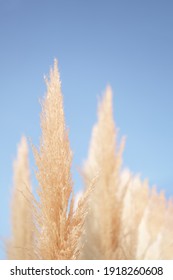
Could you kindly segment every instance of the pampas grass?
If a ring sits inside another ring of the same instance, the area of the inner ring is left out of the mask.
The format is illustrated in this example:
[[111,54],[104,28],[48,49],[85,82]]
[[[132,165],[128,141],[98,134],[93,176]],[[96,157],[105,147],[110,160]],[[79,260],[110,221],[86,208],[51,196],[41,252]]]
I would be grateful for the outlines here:
[[31,208],[32,204],[31,197],[31,187],[29,166],[28,157],[28,147],[26,138],[23,136],[19,145],[18,148],[17,158],[14,163],[14,172],[13,187],[12,202],[11,207],[12,235],[11,240],[7,241],[6,248],[8,259],[13,260],[25,260],[34,258],[33,247],[33,228],[34,228]]
[[121,215],[119,201],[117,195],[117,190],[119,182],[119,172],[120,170],[122,153],[124,145],[124,138],[121,143],[119,148],[117,144],[117,132],[113,121],[112,102],[112,92],[110,87],[107,87],[106,92],[101,103],[100,102],[98,113],[98,122],[93,128],[88,160],[86,161],[83,169],[84,179],[87,185],[93,177],[98,173],[98,179],[95,185],[94,191],[90,200],[89,206],[90,210],[85,225],[87,240],[85,244],[84,252],[82,257],[85,259],[116,259],[118,245],[119,241],[120,219]]
[[72,152],[70,148],[67,129],[66,130],[63,107],[63,100],[61,92],[61,88],[59,75],[57,67],[57,62],[55,59],[54,67],[50,72],[50,80],[46,80],[47,92],[42,104],[41,122],[42,134],[39,152],[34,147],[34,152],[37,168],[36,176],[39,184],[39,188],[38,192],[40,200],[38,204],[36,219],[38,230],[36,238],[36,249],[39,259],[77,259],[80,251],[80,238],[84,221],[86,197],[80,199],[78,206],[74,214],[73,212],[74,202],[72,190],[73,183],[72,182],[71,174]]
[[122,156],[125,142],[124,138],[118,143],[118,135],[116,126],[113,118],[112,91],[109,85],[98,107],[98,120],[93,129],[88,157],[82,169],[85,188],[78,196],[78,200],[76,203],[73,193],[73,183],[71,173],[72,155],[65,121],[60,79],[56,59],[53,68],[50,72],[50,77],[46,79],[47,91],[42,103],[41,122],[41,136],[39,148],[32,146],[37,168],[36,172],[38,199],[35,199],[31,192],[31,185],[29,175],[28,153],[26,139],[22,138],[18,151],[18,156],[14,166],[14,178],[12,204],[12,236],[6,246],[8,259],[41,259],[45,260],[84,259],[173,259],[173,203],[171,199],[167,201],[163,192],[158,193],[154,187],[149,187],[147,180],[142,181],[138,175],[134,175],[128,170],[122,170]]

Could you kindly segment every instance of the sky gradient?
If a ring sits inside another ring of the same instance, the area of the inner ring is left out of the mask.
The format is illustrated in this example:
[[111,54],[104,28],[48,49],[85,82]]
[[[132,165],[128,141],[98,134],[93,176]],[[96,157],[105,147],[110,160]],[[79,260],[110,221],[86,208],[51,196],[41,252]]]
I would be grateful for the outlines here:
[[[39,100],[43,97],[46,89],[43,77],[48,74],[54,58],[57,58],[62,84],[66,121],[69,131],[71,146],[74,153],[73,170],[74,185],[76,191],[82,188],[82,182],[77,171],[87,157],[88,149],[92,128],[96,120],[97,105],[98,97],[102,95],[107,84],[111,85],[114,95],[114,115],[120,136],[126,135],[126,145],[123,158],[123,166],[128,168],[134,173],[140,173],[142,178],[148,178],[150,185],[157,184],[158,190],[164,189],[167,196],[173,195],[173,87],[173,2],[168,0],[163,1],[157,0],[118,0],[89,1],[80,0],[49,0],[26,1],[20,0],[0,0],[0,98],[1,102],[0,117],[1,136],[0,179],[0,237],[3,238],[9,235],[9,210],[12,179],[12,165],[16,155],[17,145],[23,133],[33,141],[38,146],[40,134],[39,120],[40,108]],[[34,176],[34,159],[30,152],[30,160],[32,173]],[[4,258],[3,243],[0,243],[0,258]],[[33,175],[33,186],[37,184]]]

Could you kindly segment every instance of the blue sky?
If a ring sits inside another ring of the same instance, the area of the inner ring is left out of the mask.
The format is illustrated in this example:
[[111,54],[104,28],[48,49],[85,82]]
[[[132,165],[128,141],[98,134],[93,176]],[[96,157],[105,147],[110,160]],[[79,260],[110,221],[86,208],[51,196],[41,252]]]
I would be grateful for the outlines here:
[[[77,170],[86,158],[92,127],[96,120],[96,112],[98,96],[102,94],[107,84],[111,84],[114,94],[114,114],[117,125],[120,129],[120,136],[127,135],[127,140],[124,155],[123,165],[128,167],[132,172],[141,174],[142,178],[148,178],[151,185],[156,184],[159,190],[164,188],[167,196],[173,195],[173,123],[173,50],[173,2],[168,0],[130,0],[106,0],[100,1],[68,0],[39,0],[35,1],[11,0],[0,0],[0,94],[1,106],[0,111],[1,143],[0,170],[0,233],[1,239],[9,234],[9,209],[12,180],[12,164],[16,154],[16,147],[22,134],[31,138],[34,144],[38,145],[40,134],[39,119],[40,109],[39,100],[45,93],[44,75],[48,74],[54,58],[58,58],[62,85],[67,126],[69,126],[71,146],[74,152],[73,176],[76,191],[82,187],[82,182],[77,174]],[[32,154],[30,154],[31,169],[34,175],[34,162]],[[2,241],[0,247],[0,258],[4,258]],[[35,179],[32,184],[36,184]]]

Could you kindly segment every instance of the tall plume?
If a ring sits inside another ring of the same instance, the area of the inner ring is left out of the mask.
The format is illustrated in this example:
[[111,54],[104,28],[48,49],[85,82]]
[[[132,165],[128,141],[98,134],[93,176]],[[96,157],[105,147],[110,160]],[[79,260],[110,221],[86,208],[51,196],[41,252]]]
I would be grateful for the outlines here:
[[25,260],[34,258],[33,247],[33,227],[31,207],[31,187],[29,167],[28,156],[28,149],[26,137],[22,137],[21,141],[18,147],[18,151],[17,158],[14,163],[14,171],[13,190],[12,205],[11,209],[12,225],[12,235],[11,240],[7,243],[6,248],[8,259],[15,260]]
[[76,210],[74,214],[73,207],[72,183],[71,172],[72,154],[69,143],[68,134],[65,124],[63,105],[63,100],[61,92],[61,87],[59,74],[57,66],[57,62],[55,59],[54,67],[50,72],[50,79],[46,80],[47,88],[47,92],[42,104],[41,123],[42,133],[39,152],[34,147],[34,152],[36,163],[38,169],[36,175],[39,184],[39,188],[38,192],[40,200],[38,203],[35,214],[37,230],[36,244],[37,255],[39,259],[77,259],[80,251],[80,238],[83,227],[84,220],[86,209],[86,196],[82,197],[79,202]]
[[122,140],[119,148],[117,148],[117,131],[114,124],[112,108],[112,92],[110,87],[108,86],[102,101],[99,106],[98,113],[98,122],[93,129],[89,153],[88,159],[84,166],[83,172],[85,184],[88,185],[92,178],[98,174],[98,178],[96,183],[95,188],[89,201],[89,212],[85,227],[86,229],[86,235],[87,241],[84,246],[82,258],[87,259],[115,259],[118,249],[118,245],[120,225],[120,207],[118,197],[118,193],[119,175],[122,153],[124,145],[124,140]]

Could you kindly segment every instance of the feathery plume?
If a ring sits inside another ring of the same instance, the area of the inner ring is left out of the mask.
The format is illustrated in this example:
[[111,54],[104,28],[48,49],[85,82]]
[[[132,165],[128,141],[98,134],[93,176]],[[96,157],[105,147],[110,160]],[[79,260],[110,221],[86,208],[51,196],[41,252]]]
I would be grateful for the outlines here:
[[[155,187],[151,189],[150,199],[149,197],[148,205],[146,209],[146,225],[148,233],[149,233],[148,244],[146,247],[145,253],[143,257],[143,258],[147,259],[151,259],[152,254],[154,258],[154,252],[156,258],[159,258],[160,253],[157,249],[157,253],[154,248],[155,246],[158,242],[159,235],[162,230],[164,227],[165,218],[166,210],[166,201],[165,196],[163,192],[159,193],[158,194]],[[156,246],[158,250],[160,246]]]
[[151,189],[150,196],[144,213],[140,228],[139,236],[140,240],[139,244],[143,245],[138,247],[138,251],[139,259],[173,259],[173,220],[172,216],[173,212],[173,204],[171,199],[167,202],[163,192],[159,193],[157,192],[155,187]]
[[[134,176],[129,172],[129,177],[127,186],[126,191],[122,200],[122,205],[121,224],[121,228],[120,232],[121,232],[120,246],[125,253],[124,258],[127,259],[136,259],[138,250],[139,240],[139,227],[149,199],[149,192],[148,183],[146,179],[143,183],[138,175]],[[120,175],[123,176],[123,173]]]
[[14,163],[14,172],[12,206],[11,212],[12,220],[12,237],[10,241],[6,245],[7,256],[9,260],[25,260],[34,258],[33,247],[33,227],[31,207],[31,187],[29,167],[28,154],[28,150],[27,141],[25,137],[23,136],[20,143],[18,147],[18,151],[17,158]]
[[46,80],[47,88],[47,92],[42,104],[41,122],[42,134],[40,146],[40,150],[38,152],[34,147],[34,153],[36,164],[38,169],[36,175],[39,185],[39,198],[38,207],[36,212],[37,234],[36,241],[37,239],[37,252],[38,258],[47,260],[50,259],[77,259],[80,251],[80,238],[83,227],[86,210],[87,193],[82,197],[75,212],[73,211],[74,203],[72,192],[72,180],[70,170],[71,170],[72,154],[69,143],[68,135],[65,123],[63,105],[63,98],[61,92],[61,87],[59,74],[57,66],[57,62],[55,59],[54,67],[50,72],[50,80]]
[[83,173],[86,187],[92,179],[99,173],[99,175],[95,185],[95,188],[89,201],[89,212],[85,223],[87,241],[84,246],[82,257],[84,259],[116,259],[116,252],[118,248],[118,244],[120,224],[120,207],[117,194],[116,193],[119,182],[119,172],[121,164],[121,158],[124,145],[124,140],[122,140],[119,149],[117,147],[117,131],[114,124],[112,108],[112,92],[110,87],[108,86],[98,111],[98,122],[93,129],[89,153],[88,159],[84,166]]

